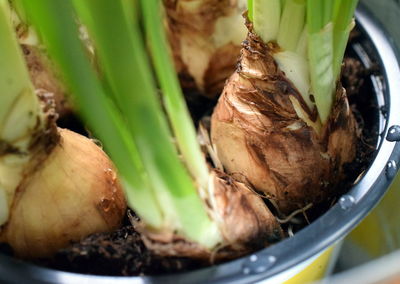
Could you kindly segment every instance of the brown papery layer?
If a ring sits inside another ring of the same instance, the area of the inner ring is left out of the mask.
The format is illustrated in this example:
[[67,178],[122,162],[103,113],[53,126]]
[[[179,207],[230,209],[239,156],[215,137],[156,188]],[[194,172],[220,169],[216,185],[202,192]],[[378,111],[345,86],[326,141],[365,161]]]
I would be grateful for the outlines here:
[[231,259],[244,255],[265,247],[280,240],[284,237],[282,230],[276,219],[269,210],[261,198],[244,184],[236,181],[223,173],[212,172],[213,184],[212,197],[205,201],[209,208],[211,218],[217,223],[223,238],[223,243],[213,249],[208,249],[181,237],[171,234],[165,235],[148,231],[144,228],[141,229],[144,242],[148,248],[157,254],[165,256],[174,256],[195,258],[210,262]]
[[70,104],[67,100],[67,92],[65,87],[62,83],[59,76],[56,74],[55,69],[53,65],[47,57],[45,51],[36,46],[22,44],[24,45],[21,45],[30,76],[35,89],[41,92],[52,93],[55,103],[55,109],[57,114],[62,117],[71,113],[72,112],[72,108]]
[[254,33],[249,32],[247,39],[243,44],[240,61],[237,70],[227,82],[212,116],[211,131],[212,142],[225,169],[229,173],[241,177],[241,180],[277,202],[280,210],[285,213],[304,207],[311,203],[315,204],[327,200],[335,194],[335,187],[344,176],[343,165],[352,161],[355,157],[357,137],[356,124],[349,106],[345,90],[338,84],[334,106],[328,121],[319,132],[305,122],[304,117],[299,117],[295,107],[300,108],[308,120],[313,122],[317,122],[317,111],[309,109],[297,89],[279,68],[272,55],[279,47],[271,43],[267,45]]
[[216,98],[222,90],[226,79],[231,75],[235,68],[240,50],[240,42],[229,42],[221,46],[216,46],[213,41],[213,35],[215,31],[215,26],[218,19],[224,17],[237,13],[238,0],[205,0],[201,1],[181,0],[164,0],[164,4],[166,12],[166,27],[174,59],[176,69],[181,78],[182,87],[188,85],[188,81],[192,80],[200,93],[210,98]]

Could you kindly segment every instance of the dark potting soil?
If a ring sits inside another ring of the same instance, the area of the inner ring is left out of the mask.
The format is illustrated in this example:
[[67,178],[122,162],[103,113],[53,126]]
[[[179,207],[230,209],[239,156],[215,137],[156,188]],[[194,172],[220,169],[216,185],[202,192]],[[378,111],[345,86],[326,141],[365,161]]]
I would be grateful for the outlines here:
[[[145,247],[139,234],[129,220],[127,215],[120,229],[113,232],[94,234],[71,246],[61,250],[51,259],[43,259],[33,260],[36,264],[54,269],[78,273],[117,276],[153,275],[186,271],[206,266],[207,264],[192,259],[171,257],[167,258],[155,255]],[[373,87],[369,78],[371,74],[379,70],[374,67],[367,70],[356,57],[353,51],[349,49],[346,56],[343,72],[342,84],[346,88],[350,103],[356,117],[361,133],[361,137],[358,147],[357,160],[347,166],[348,177],[339,187],[338,196],[352,186],[358,175],[368,167],[373,155],[378,135],[377,116],[379,110],[375,101],[371,99],[371,91]],[[334,204],[334,199],[312,208],[303,213],[296,216],[290,221],[281,225],[288,235],[299,230],[320,216]],[[187,95],[187,101],[196,124],[201,117],[210,110],[215,103],[194,93]],[[64,127],[72,128],[83,134],[88,134],[75,117],[65,117],[59,123]],[[12,250],[7,244],[0,244],[0,253],[12,256]],[[353,33],[352,40],[357,40],[357,33]]]
[[[158,256],[153,254],[146,248],[141,239],[140,235],[131,224],[128,217],[124,221],[122,227],[114,232],[93,234],[80,242],[76,243],[65,249],[60,250],[53,258],[36,260],[36,264],[59,270],[88,274],[119,276],[125,276],[149,274],[154,275],[192,269],[204,266],[206,264],[191,259],[174,257],[167,258]],[[127,215],[131,214],[128,210]]]

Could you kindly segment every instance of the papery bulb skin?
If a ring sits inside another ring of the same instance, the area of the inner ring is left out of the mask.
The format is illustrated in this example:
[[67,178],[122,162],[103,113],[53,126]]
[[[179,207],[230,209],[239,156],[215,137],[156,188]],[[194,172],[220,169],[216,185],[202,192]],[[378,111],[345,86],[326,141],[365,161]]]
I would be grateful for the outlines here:
[[189,0],[164,0],[165,11],[166,15],[166,28],[174,59],[176,69],[181,79],[181,84],[184,89],[195,89],[203,95],[210,98],[217,98],[221,92],[227,78],[234,72],[240,49],[240,45],[246,34],[246,30],[242,14],[246,9],[246,0],[199,0],[195,1]]
[[327,123],[321,127],[316,109],[310,109],[296,88],[279,68],[273,57],[276,47],[272,44],[265,45],[258,36],[250,32],[243,46],[237,70],[228,80],[212,116],[211,125],[211,139],[219,158],[227,172],[237,177],[276,202],[283,213],[288,213],[306,206],[324,201],[334,196],[336,185],[345,177],[344,166],[355,158],[357,141],[357,126],[348,102],[345,90],[339,85],[336,90],[334,107]]
[[214,170],[210,175],[209,195],[204,202],[207,207],[210,216],[217,224],[222,237],[222,243],[216,247],[208,248],[203,247],[196,243],[175,234],[158,234],[142,228],[142,237],[147,247],[157,254],[165,256],[170,256],[187,257],[199,259],[206,261],[221,261],[236,258],[266,247],[284,238],[284,234],[278,221],[265,204],[260,196],[248,188],[245,184],[236,181],[227,175]]
[[38,46],[21,44],[21,46],[32,82],[36,90],[43,92],[51,93],[55,103],[55,110],[59,117],[63,117],[73,112],[71,104],[68,100],[67,91],[53,65],[47,57],[46,53]]
[[126,210],[126,205],[122,189],[118,181],[114,167],[105,153],[90,139],[65,129],[59,129],[60,141],[40,163],[32,162],[25,173],[25,177],[17,188],[12,206],[9,221],[0,229],[0,241],[8,243],[13,249],[16,255],[23,258],[49,257],[58,250],[93,233],[113,230],[119,226]]

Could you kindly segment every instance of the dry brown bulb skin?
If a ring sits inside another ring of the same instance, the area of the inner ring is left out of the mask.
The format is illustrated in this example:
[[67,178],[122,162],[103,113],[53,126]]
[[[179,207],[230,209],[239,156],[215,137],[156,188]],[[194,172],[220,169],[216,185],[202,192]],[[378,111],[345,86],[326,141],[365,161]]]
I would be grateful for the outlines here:
[[[223,239],[223,243],[219,246],[210,250],[175,235],[170,239],[162,239],[145,231],[142,235],[146,246],[159,255],[170,256],[189,257],[211,262],[232,259],[242,256],[268,246],[284,238],[284,234],[274,215],[270,211],[260,196],[253,192],[244,184],[236,181],[227,175],[215,171],[211,173],[213,181],[212,189],[213,195],[212,200],[205,201],[208,207],[210,214],[217,223]],[[211,208],[212,204],[216,206]]]
[[41,158],[37,156],[28,167],[24,178],[18,188],[12,205],[10,219],[0,230],[0,242],[6,242],[12,247],[16,255],[23,258],[49,257],[58,250],[92,233],[110,231],[118,227],[125,213],[126,205],[121,187],[117,179],[115,170],[110,160],[102,150],[90,139],[65,129],[58,129],[60,140],[52,149]]
[[275,200],[279,207],[280,211],[287,214],[310,204],[315,204],[326,200],[334,194],[336,185],[344,176],[343,165],[352,161],[355,157],[357,140],[356,124],[349,106],[345,90],[339,85],[335,94],[336,98],[330,118],[319,133],[299,116],[294,107],[300,108],[307,119],[315,123],[317,119],[317,112],[309,109],[298,91],[279,68],[272,56],[277,47],[272,44],[267,45],[256,35],[250,32],[243,46],[237,70],[228,80],[212,116],[211,127],[211,139],[219,158],[227,172],[236,176],[241,176],[242,180],[271,199]]
[[36,90],[40,90],[44,92],[53,94],[53,98],[55,102],[55,110],[59,117],[64,117],[72,112],[72,107],[67,99],[67,92],[56,73],[54,68],[44,52],[40,47],[35,45],[21,44],[21,46],[29,72],[32,82]]
[[245,10],[246,5],[246,1],[242,0],[202,0],[198,1],[186,0],[164,0],[164,4],[166,13],[166,27],[177,71],[180,76],[182,85],[184,89],[196,89],[209,98],[216,98],[221,92],[227,78],[234,72],[240,50],[240,44],[246,34],[244,23],[241,13]]

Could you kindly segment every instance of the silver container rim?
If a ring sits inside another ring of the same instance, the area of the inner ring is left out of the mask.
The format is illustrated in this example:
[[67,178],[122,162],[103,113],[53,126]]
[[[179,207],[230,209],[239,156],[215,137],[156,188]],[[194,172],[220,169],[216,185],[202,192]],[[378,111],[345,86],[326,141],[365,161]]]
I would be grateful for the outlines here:
[[400,126],[400,116],[396,110],[400,105],[400,78],[399,57],[394,44],[384,29],[363,5],[359,5],[356,14],[356,19],[361,29],[366,34],[377,54],[377,59],[383,74],[383,80],[375,82],[374,86],[378,96],[378,104],[382,103],[386,111],[385,115],[381,115],[381,131],[377,153],[371,165],[362,178],[326,213],[298,233],[295,237],[286,239],[272,246],[246,257],[210,267],[188,272],[161,276],[127,277],[98,276],[65,272],[45,268],[34,265],[0,254],[0,280],[12,283],[71,283],[201,283],[251,283],[270,278],[298,265],[330,247],[345,237],[377,204],[384,195],[396,175],[398,166],[400,162],[400,142],[394,141],[387,136],[396,126]]

